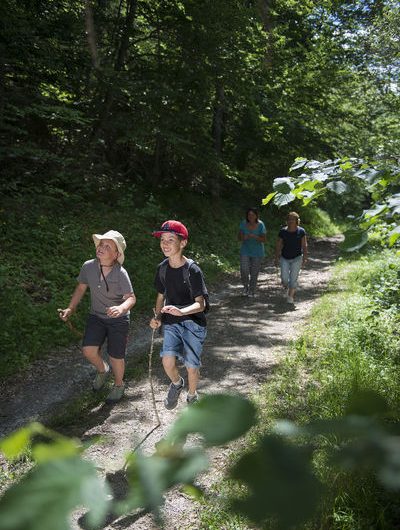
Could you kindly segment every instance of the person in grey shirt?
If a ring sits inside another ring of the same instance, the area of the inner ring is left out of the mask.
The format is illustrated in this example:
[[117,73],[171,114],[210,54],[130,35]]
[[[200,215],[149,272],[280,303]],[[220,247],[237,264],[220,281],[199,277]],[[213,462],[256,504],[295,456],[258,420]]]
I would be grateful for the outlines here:
[[67,321],[76,308],[89,286],[91,303],[82,343],[83,354],[96,369],[97,373],[93,383],[93,390],[99,390],[103,387],[110,372],[110,365],[101,357],[101,347],[107,337],[108,345],[108,356],[114,377],[114,385],[106,399],[109,404],[119,401],[124,393],[124,380],[126,347],[129,329],[129,319],[130,309],[136,304],[136,299],[128,273],[122,266],[126,244],[124,237],[117,231],[111,230],[102,235],[93,233],[93,238],[96,248],[96,258],[86,261],[82,266],[78,279],[78,284],[72,296],[68,308],[59,310],[60,319]]

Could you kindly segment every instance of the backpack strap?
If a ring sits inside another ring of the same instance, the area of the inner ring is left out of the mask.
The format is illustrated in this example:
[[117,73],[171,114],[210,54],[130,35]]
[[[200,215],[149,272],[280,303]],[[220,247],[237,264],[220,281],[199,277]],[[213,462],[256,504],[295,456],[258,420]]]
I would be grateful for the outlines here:
[[190,268],[193,264],[195,260],[188,258],[187,260],[186,258],[186,263],[184,266],[183,270],[183,274],[184,280],[190,292],[190,295],[193,300],[193,291],[190,279]]

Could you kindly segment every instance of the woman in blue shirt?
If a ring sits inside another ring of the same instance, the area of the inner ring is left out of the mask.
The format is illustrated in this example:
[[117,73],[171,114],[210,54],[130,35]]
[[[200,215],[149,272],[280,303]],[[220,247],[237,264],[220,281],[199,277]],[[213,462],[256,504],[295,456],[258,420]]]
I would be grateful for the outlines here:
[[287,217],[287,225],[280,230],[276,246],[275,257],[275,265],[278,266],[278,261],[281,269],[281,279],[283,287],[288,288],[287,301],[290,304],[294,304],[294,298],[296,290],[298,277],[301,267],[307,262],[307,239],[305,230],[299,226],[300,220],[299,215],[295,212],[290,212]]
[[266,229],[264,223],[260,221],[257,208],[249,208],[246,213],[246,219],[241,221],[239,229],[238,240],[241,241],[240,256],[240,270],[241,278],[244,288],[243,295],[246,296],[254,297],[258,276],[265,253],[264,248],[264,244],[266,241]]

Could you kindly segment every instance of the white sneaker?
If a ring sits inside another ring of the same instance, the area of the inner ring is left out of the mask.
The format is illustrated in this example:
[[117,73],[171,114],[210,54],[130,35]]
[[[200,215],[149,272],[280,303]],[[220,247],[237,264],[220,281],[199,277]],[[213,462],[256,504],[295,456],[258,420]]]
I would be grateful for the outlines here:
[[287,303],[292,304],[294,304],[294,300],[293,297],[289,296],[287,296]]

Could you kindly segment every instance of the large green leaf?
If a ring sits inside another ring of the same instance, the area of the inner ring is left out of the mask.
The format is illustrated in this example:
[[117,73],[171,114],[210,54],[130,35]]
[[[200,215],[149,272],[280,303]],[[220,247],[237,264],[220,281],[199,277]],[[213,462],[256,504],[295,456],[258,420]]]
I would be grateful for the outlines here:
[[282,177],[274,179],[273,184],[273,189],[279,193],[282,194],[287,194],[291,192],[294,188],[294,184],[293,183],[289,177]]
[[264,206],[267,205],[276,194],[276,192],[271,192],[271,193],[267,195],[263,200],[262,198],[262,203]]
[[304,167],[307,162],[307,159],[305,158],[296,158],[294,163],[292,165],[289,170],[291,172]]
[[233,500],[233,509],[242,513],[257,523],[271,517],[277,518],[279,522],[279,528],[289,528],[293,525],[302,523],[312,516],[317,507],[323,488],[312,472],[311,465],[311,453],[310,449],[288,444],[280,438],[272,436],[266,436],[257,449],[243,456],[232,470],[232,477],[245,483],[249,490],[249,494],[244,498]]
[[337,194],[340,195],[344,193],[348,190],[348,186],[342,181],[338,180],[334,180],[327,183],[326,186],[330,191],[332,191]]
[[400,236],[400,226],[396,226],[389,234],[388,241],[390,246],[392,247],[396,242]]
[[73,509],[82,505],[87,507],[91,510],[88,515],[88,523],[93,526],[100,524],[104,519],[108,505],[107,496],[109,492],[107,488],[97,475],[94,465],[77,457],[72,458],[51,461],[36,467],[6,492],[0,500],[0,530],[69,530],[69,516]]
[[138,452],[130,454],[128,458],[127,476],[130,487],[128,498],[118,506],[117,510],[121,513],[138,508],[146,508],[151,510],[160,518],[159,508],[164,502],[164,493],[171,487],[178,484],[192,484],[199,473],[205,471],[208,466],[208,459],[203,450],[195,449],[185,450],[178,446],[172,446],[166,442],[162,442],[154,455],[147,457]]
[[277,193],[274,198],[273,202],[276,206],[281,207],[295,200],[296,196],[292,193],[282,194],[284,193]]
[[251,427],[256,423],[256,410],[253,404],[248,400],[238,395],[219,394],[205,396],[193,407],[185,409],[181,415],[174,424],[166,439],[174,443],[184,441],[187,435],[191,433],[199,433],[203,436],[205,444],[209,446],[224,444],[241,436]]
[[400,215],[400,194],[396,194],[389,198],[388,203],[389,207],[391,211],[392,215],[396,215],[394,214]]
[[353,252],[358,250],[364,246],[368,241],[368,233],[360,229],[355,228],[349,230],[344,233],[345,239],[340,245],[341,249],[347,252]]

